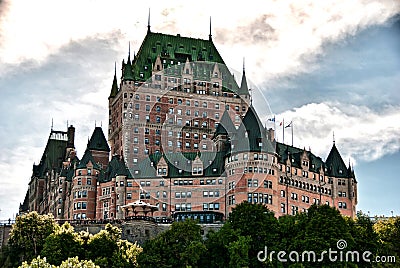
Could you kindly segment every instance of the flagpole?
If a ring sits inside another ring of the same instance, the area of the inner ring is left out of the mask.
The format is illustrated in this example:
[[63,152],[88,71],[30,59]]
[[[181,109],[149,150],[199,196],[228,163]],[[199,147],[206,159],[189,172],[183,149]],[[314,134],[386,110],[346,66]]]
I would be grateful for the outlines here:
[[276,133],[276,119],[274,115],[274,130]]
[[283,130],[283,145],[284,143],[284,131],[285,127],[284,118],[283,120],[282,126]]
[[293,119],[291,122],[291,127],[292,141],[292,148],[293,146],[293,127],[294,129]]

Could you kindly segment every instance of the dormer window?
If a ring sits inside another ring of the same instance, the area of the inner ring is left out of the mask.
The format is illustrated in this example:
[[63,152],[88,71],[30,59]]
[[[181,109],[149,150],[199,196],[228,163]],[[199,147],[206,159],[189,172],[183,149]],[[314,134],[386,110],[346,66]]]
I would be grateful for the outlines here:
[[203,164],[198,155],[195,159],[194,161],[193,159],[192,166],[192,175],[202,175],[203,173]]
[[202,175],[203,173],[203,169],[200,167],[193,167],[192,170],[192,175]]
[[160,167],[162,168],[158,168],[157,173],[157,175],[162,176],[166,176],[167,174],[167,168],[165,167]]

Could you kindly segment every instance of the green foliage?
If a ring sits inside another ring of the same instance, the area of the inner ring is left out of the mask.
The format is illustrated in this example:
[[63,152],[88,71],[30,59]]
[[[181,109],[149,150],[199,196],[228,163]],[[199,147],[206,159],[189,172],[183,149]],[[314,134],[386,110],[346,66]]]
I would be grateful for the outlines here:
[[87,248],[87,257],[95,261],[95,263],[101,267],[107,267],[107,268],[112,266],[112,261],[111,257],[113,256],[114,252],[118,251],[118,247],[117,243],[121,237],[121,230],[117,227],[112,226],[110,223],[105,226],[105,230],[102,230],[98,233],[92,236],[88,239]]
[[231,242],[238,240],[239,235],[232,228],[230,223],[226,222],[217,232],[211,231],[207,234],[207,238],[204,243],[207,249],[207,251],[202,257],[200,261],[200,267],[229,267],[230,258],[229,257],[229,250],[228,248]]
[[269,248],[276,248],[278,244],[277,240],[279,227],[278,222],[274,215],[275,214],[262,204],[253,204],[246,202],[244,202],[239,204],[233,209],[229,219],[228,219],[233,229],[239,236],[249,236],[251,240],[250,246],[248,254],[249,258],[249,267],[259,267],[263,265],[257,260],[257,255],[259,251],[264,250],[265,245]]
[[138,263],[137,258],[139,254],[143,251],[143,249],[135,243],[132,243],[128,241],[124,240],[121,240],[117,242],[117,244],[118,249],[114,253],[112,259],[112,267],[118,268],[122,268],[127,267],[125,268],[134,267],[138,267]]
[[391,256],[396,256],[396,266],[392,267],[400,267],[400,217],[393,217],[391,218],[379,220],[374,224],[373,228],[377,235],[380,247],[379,246],[378,255]]
[[249,263],[249,257],[248,255],[250,247],[251,242],[251,238],[248,236],[239,236],[237,240],[230,243],[228,247],[229,253],[229,267],[236,268],[244,267],[248,267]]
[[31,259],[33,260],[29,263],[25,261],[26,262],[23,262],[21,266],[18,267],[20,268],[56,268],[56,266],[54,266],[48,263],[46,259],[46,257],[42,258],[39,255],[37,258]]
[[64,223],[61,227],[57,226],[54,232],[48,236],[45,240],[44,246],[41,255],[46,257],[49,263],[56,265],[60,265],[62,261],[70,257],[78,256],[83,257],[84,250],[83,249],[83,241],[78,233],[74,233],[74,228],[68,223]]
[[69,267],[78,268],[99,268],[99,266],[95,265],[92,261],[84,260],[79,261],[78,257],[69,258],[61,263],[59,266],[53,265],[48,263],[46,259],[46,257],[42,258],[39,255],[38,257],[33,259],[30,263],[26,262],[23,262],[21,266],[18,267],[21,268],[71,268]]
[[[106,267],[116,267],[121,268],[138,266],[137,257],[142,250],[140,246],[121,239],[121,229],[110,224],[105,225],[105,229],[94,235],[90,235],[88,232],[82,231],[78,233],[74,232],[74,229],[68,222],[61,226],[55,223],[51,216],[42,216],[33,212],[16,219],[17,221],[11,232],[10,243],[9,250],[2,255],[0,261],[3,262],[7,259],[7,255],[14,257],[13,263],[7,266],[16,267],[21,259],[25,260],[23,267]],[[45,258],[36,257],[38,251]],[[84,260],[79,262],[79,258]],[[31,264],[27,263],[32,260]],[[22,251],[26,248],[26,252]]]
[[60,268],[68,268],[72,267],[77,268],[98,268],[100,267],[96,265],[90,260],[81,260],[80,262],[78,257],[74,257],[72,258],[68,258],[67,260],[63,261],[59,267]]
[[39,254],[43,248],[45,239],[56,229],[56,223],[52,215],[40,215],[34,211],[17,217],[10,233],[9,245],[10,249],[10,257],[15,267],[22,261],[29,261]]
[[138,260],[140,267],[189,267],[187,266],[197,267],[199,259],[206,250],[200,232],[200,226],[190,219],[183,222],[175,222],[172,224],[170,229],[162,233],[154,239],[148,241],[143,248],[143,252],[139,255]]

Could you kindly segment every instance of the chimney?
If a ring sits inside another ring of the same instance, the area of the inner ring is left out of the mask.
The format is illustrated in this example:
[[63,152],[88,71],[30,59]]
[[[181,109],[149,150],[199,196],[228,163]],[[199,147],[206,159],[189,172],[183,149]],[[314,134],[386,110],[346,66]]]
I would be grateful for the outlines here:
[[67,148],[74,148],[74,143],[75,129],[71,124],[68,128],[67,135],[68,139],[67,144]]
[[271,142],[275,140],[275,131],[271,128],[270,127],[267,131],[267,136],[268,138]]

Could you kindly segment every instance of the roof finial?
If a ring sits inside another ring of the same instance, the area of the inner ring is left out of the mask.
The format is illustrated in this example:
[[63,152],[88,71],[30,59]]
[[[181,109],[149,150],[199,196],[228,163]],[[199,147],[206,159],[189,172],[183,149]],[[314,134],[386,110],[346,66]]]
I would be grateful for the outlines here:
[[52,117],[51,126],[51,132],[53,129],[53,119]]
[[243,57],[243,74],[245,71],[245,57]]
[[116,78],[116,60],[115,63],[115,70],[114,75]]
[[211,15],[210,17],[209,32],[209,39],[211,42],[212,38],[212,26]]
[[335,134],[333,130],[333,144],[335,144]]
[[97,123],[95,119],[95,129],[97,127],[96,124]]
[[149,9],[148,18],[148,22],[147,29],[148,27],[147,31],[148,33],[151,32],[150,27],[151,27],[150,24],[150,7]]

